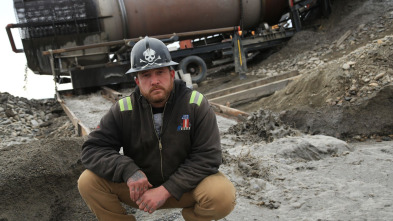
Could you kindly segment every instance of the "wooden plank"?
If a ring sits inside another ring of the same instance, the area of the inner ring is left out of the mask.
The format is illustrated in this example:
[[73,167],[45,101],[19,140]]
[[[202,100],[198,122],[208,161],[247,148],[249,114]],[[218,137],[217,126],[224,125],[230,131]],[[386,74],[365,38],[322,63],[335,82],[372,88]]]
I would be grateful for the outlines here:
[[105,98],[109,100],[113,103],[114,103],[120,99],[120,98],[124,96],[121,93],[110,88],[105,86],[101,87],[102,90],[101,95]]
[[256,87],[285,79],[297,76],[299,75],[299,71],[293,71],[284,74],[271,77],[251,82],[246,83],[236,86],[228,88],[214,92],[206,94],[205,95],[209,100],[226,95],[234,93]]
[[224,114],[226,118],[227,117],[229,116],[230,118],[234,117],[238,120],[242,121],[246,119],[249,115],[249,113],[244,112],[240,110],[239,110],[229,107],[215,103],[210,102],[210,104],[215,112],[218,114]]
[[350,36],[351,32],[351,30],[348,30],[343,36],[342,35],[338,41],[337,40],[336,47],[338,47],[342,44],[344,40]]
[[69,118],[73,124],[75,128],[78,135],[81,136],[86,136],[91,132],[89,128],[84,125],[75,115],[66,105],[64,101],[61,98],[60,94],[57,91],[56,93],[57,101],[59,102],[66,114]]
[[263,85],[245,90],[240,91],[222,96],[211,99],[209,99],[209,101],[215,103],[223,105],[229,104],[232,106],[242,103],[248,102],[252,100],[255,100],[262,97],[267,96],[285,87],[289,84],[289,82],[293,81],[298,76],[290,78],[289,78],[271,83],[269,84]]

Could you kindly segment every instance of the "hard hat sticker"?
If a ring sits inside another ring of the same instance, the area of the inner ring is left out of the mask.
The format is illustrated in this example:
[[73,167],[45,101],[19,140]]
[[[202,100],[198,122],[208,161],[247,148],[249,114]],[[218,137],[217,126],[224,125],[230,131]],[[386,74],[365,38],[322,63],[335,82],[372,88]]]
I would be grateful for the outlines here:
[[146,63],[146,65],[141,68],[143,68],[147,66],[156,64],[156,61],[162,58],[160,56],[159,54],[157,58],[156,56],[156,52],[153,49],[149,48],[147,49],[143,52],[143,55],[145,59],[140,59],[140,63]]

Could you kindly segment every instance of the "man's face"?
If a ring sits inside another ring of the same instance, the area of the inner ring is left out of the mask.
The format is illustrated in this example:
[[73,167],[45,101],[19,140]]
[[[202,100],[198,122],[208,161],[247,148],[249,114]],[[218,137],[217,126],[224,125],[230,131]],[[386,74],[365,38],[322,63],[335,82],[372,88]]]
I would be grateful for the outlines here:
[[163,107],[168,99],[173,88],[175,72],[167,67],[162,67],[164,68],[153,69],[141,72],[138,73],[135,80],[140,89],[142,94],[149,102],[152,106],[158,108]]

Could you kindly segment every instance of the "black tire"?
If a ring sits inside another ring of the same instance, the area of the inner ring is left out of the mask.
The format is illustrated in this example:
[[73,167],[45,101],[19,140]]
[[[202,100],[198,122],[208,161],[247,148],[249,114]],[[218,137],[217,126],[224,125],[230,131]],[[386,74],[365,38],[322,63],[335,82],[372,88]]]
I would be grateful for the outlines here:
[[194,83],[199,83],[205,79],[207,72],[207,68],[206,64],[204,60],[198,56],[188,56],[183,59],[179,64],[179,68],[184,72],[182,73],[189,73],[191,76],[193,84]]
[[332,5],[331,0],[321,0],[321,10],[323,17],[328,18],[332,11]]

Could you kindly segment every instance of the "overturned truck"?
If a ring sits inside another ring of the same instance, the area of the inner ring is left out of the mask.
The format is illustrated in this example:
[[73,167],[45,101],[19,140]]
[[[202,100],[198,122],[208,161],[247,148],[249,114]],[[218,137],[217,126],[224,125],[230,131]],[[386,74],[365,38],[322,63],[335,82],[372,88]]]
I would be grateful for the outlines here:
[[[53,76],[57,84],[72,82],[73,89],[80,89],[107,85],[129,83],[133,81],[130,76],[124,74],[130,65],[129,54],[134,44],[144,36],[156,37],[171,45],[170,49],[173,60],[179,63],[177,68],[191,74],[194,83],[199,83],[204,79],[208,68],[228,63],[233,63],[238,74],[247,71],[247,60],[259,51],[280,44],[301,29],[302,22],[314,8],[326,17],[330,12],[330,0],[218,0],[214,1],[206,0],[192,1],[170,0],[66,0],[14,0],[14,6],[18,24],[9,24],[6,28],[13,51],[17,53],[25,53],[28,67],[36,74]],[[20,29],[23,49],[18,49],[15,45],[11,29]]]

